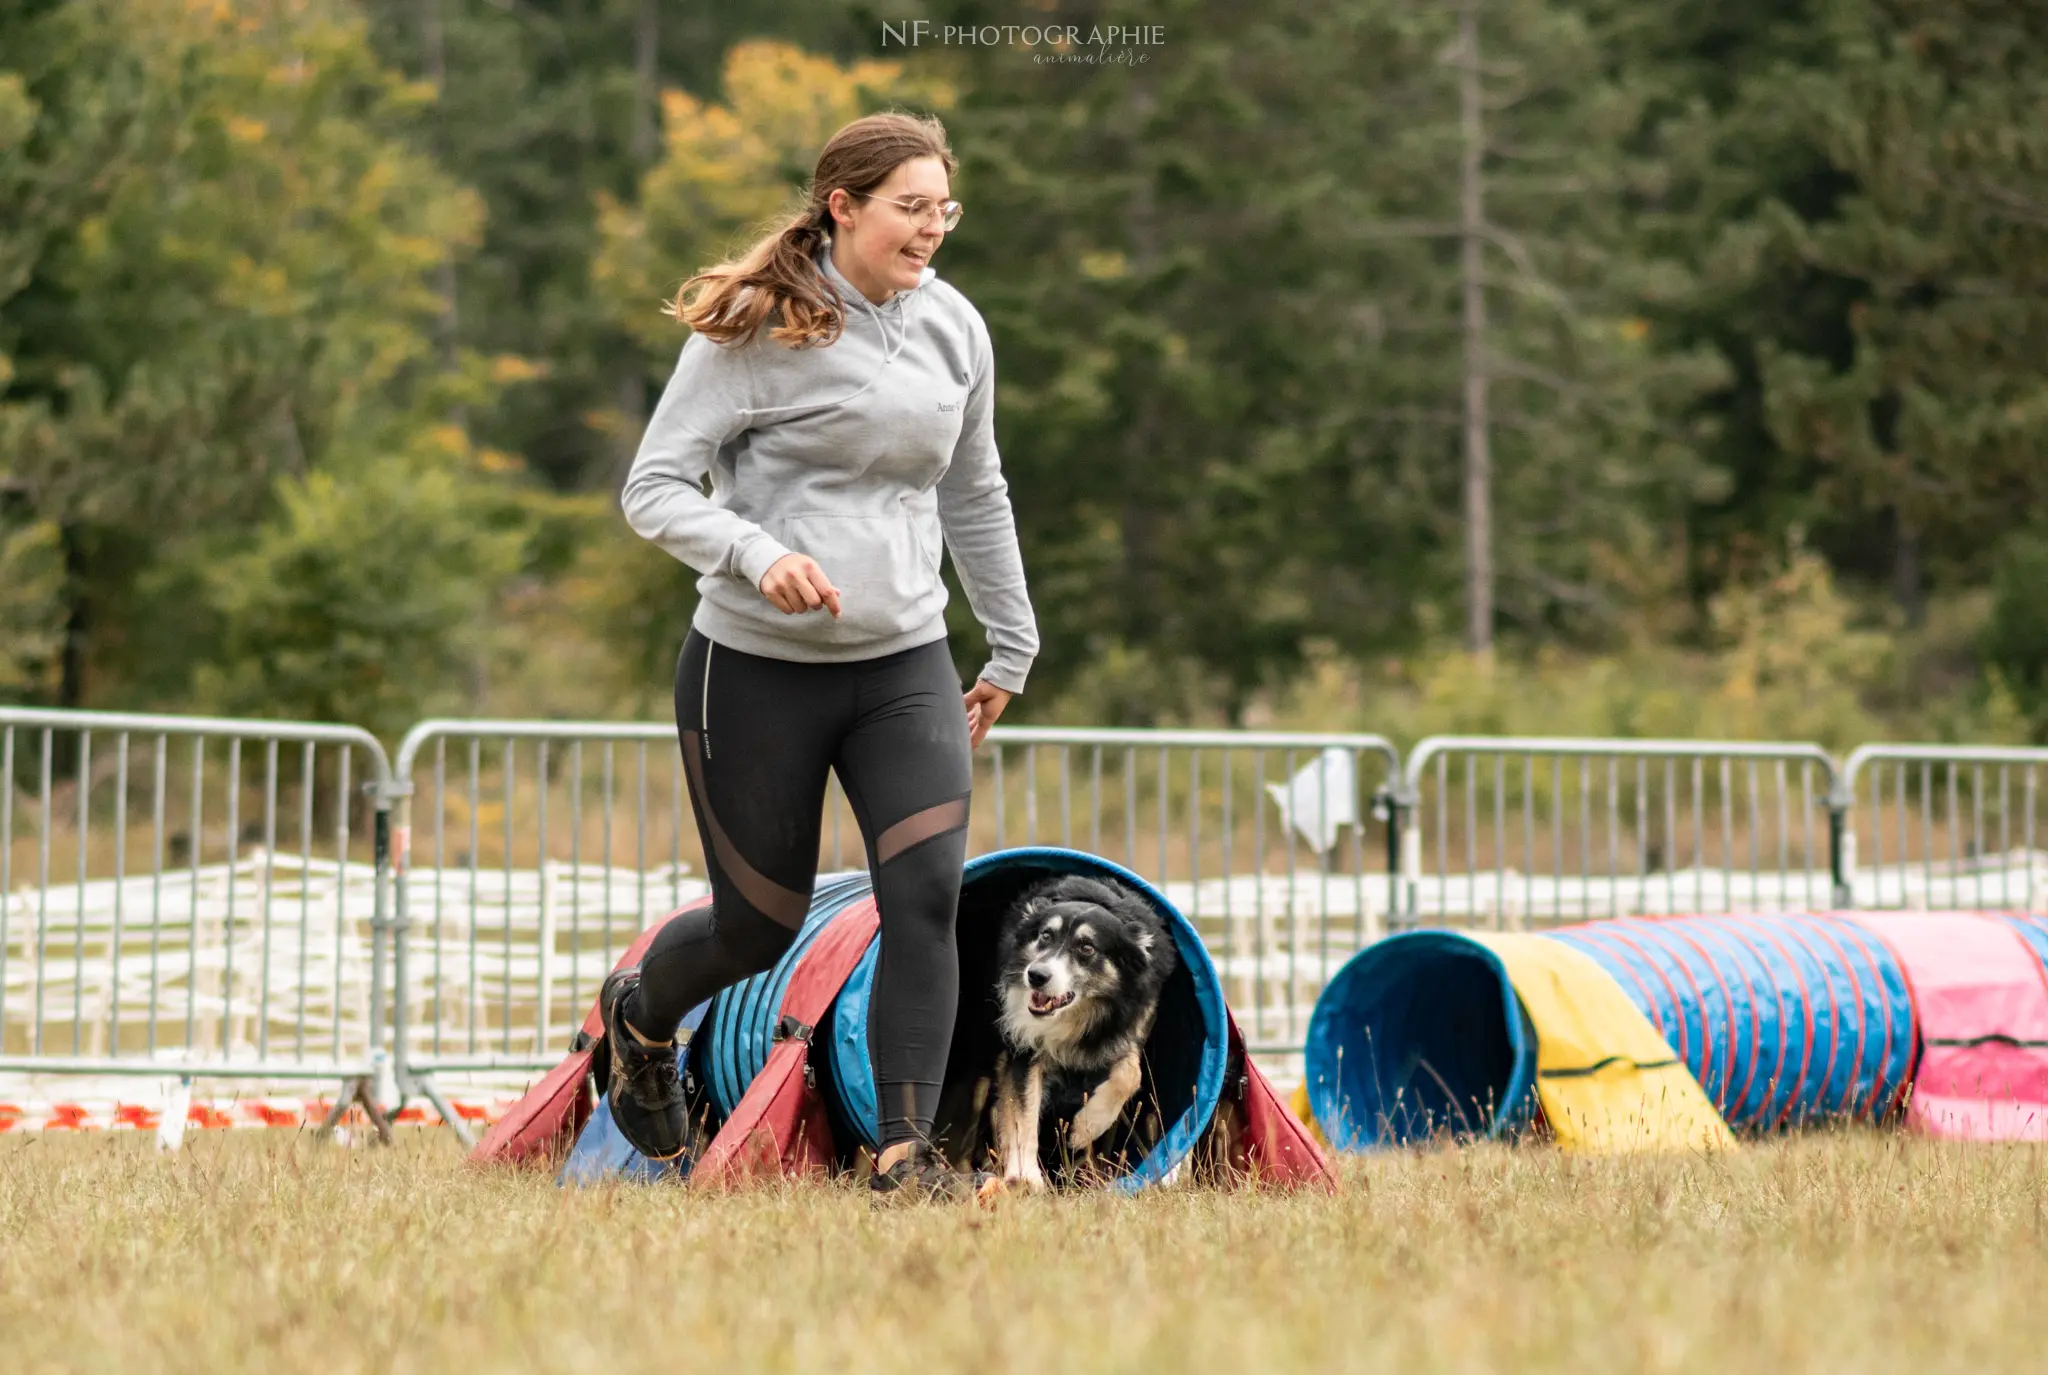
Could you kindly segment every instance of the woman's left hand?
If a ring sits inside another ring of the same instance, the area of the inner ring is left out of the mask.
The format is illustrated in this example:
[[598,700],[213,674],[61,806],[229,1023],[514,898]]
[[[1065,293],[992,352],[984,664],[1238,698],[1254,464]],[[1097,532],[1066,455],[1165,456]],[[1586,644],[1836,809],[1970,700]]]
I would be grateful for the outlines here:
[[977,680],[963,698],[970,731],[970,749],[979,748],[989,728],[999,719],[1012,694],[983,680]]

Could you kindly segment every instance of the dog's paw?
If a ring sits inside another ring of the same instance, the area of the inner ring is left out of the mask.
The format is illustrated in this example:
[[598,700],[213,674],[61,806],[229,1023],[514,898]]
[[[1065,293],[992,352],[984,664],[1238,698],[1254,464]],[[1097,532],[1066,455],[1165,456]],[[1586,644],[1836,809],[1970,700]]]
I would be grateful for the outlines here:
[[1035,1194],[1045,1193],[1049,1188],[1048,1182],[1041,1172],[1035,1170],[1027,1172],[1020,1171],[1007,1174],[1002,1178],[1006,1187],[1013,1190],[1021,1190]]

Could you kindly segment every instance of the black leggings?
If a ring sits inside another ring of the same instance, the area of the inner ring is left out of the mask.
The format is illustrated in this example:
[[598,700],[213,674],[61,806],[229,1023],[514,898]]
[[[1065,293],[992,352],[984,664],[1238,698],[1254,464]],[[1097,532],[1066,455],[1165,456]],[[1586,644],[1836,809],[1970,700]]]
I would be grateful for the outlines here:
[[652,1038],[671,1036],[688,1010],[732,982],[767,969],[786,950],[807,915],[816,874],[828,768],[836,772],[862,832],[880,914],[880,950],[867,1031],[878,1096],[882,1146],[929,1138],[956,1017],[959,978],[954,931],[966,849],[972,759],[961,689],[945,640],[858,662],[802,663],[757,656],[714,644],[693,627],[676,668],[676,717],[687,781],[711,884],[713,904],[673,919],[655,938],[642,960],[642,983],[627,1013],[633,1027]]

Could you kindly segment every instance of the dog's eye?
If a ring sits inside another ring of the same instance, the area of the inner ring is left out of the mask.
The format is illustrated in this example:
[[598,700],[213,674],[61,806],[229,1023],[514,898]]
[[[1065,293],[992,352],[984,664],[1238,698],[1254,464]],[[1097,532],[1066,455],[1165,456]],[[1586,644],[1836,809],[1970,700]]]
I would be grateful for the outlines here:
[[1084,959],[1092,959],[1096,953],[1096,949],[1092,944],[1082,943],[1076,947],[1077,954]]

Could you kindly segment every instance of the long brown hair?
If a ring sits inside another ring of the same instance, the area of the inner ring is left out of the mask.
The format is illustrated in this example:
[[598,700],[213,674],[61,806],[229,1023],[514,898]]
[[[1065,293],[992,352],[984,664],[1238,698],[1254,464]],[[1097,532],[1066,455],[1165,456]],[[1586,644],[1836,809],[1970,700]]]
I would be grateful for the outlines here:
[[831,344],[844,328],[844,307],[819,272],[813,259],[832,222],[828,199],[835,187],[858,193],[876,189],[904,162],[923,155],[940,157],[949,178],[958,168],[941,122],[935,117],[883,112],[858,119],[837,130],[819,154],[802,208],[786,215],[740,256],[696,273],[664,309],[694,331],[721,343],[750,337],[771,317],[781,320],[769,337],[790,347]]

